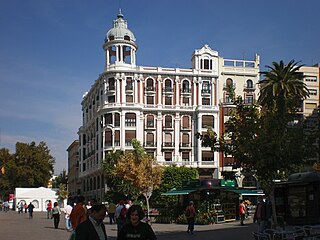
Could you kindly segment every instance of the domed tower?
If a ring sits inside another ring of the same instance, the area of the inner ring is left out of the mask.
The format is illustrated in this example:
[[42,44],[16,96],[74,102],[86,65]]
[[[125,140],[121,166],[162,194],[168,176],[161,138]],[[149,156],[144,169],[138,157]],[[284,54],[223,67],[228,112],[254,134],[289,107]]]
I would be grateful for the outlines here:
[[113,23],[113,27],[107,32],[103,46],[103,48],[106,52],[106,66],[105,70],[112,68],[124,67],[125,68],[134,68],[136,65],[136,57],[135,57],[137,49],[138,48],[135,42],[135,37],[133,33],[128,29],[128,24],[120,10],[117,16],[117,18]]

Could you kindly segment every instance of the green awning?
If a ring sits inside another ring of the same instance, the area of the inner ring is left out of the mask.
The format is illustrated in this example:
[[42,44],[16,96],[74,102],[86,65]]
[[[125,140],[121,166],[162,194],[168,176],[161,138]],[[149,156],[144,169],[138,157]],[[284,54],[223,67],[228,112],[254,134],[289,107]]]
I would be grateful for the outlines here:
[[258,190],[242,189],[228,189],[228,191],[243,195],[253,195],[251,196],[266,195],[262,192],[264,191]]
[[162,195],[188,195],[188,194],[196,191],[197,190],[184,189],[182,190],[171,190],[165,193],[160,194]]

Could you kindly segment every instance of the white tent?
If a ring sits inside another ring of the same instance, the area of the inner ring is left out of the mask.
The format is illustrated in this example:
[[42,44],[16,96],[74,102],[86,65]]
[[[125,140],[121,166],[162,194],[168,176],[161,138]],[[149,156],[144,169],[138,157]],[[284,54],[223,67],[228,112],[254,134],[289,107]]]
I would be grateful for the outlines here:
[[57,194],[56,196],[57,189],[53,189],[49,188],[40,187],[38,188],[16,188],[15,191],[15,198],[16,208],[22,202],[28,204],[32,202],[34,206],[35,206],[34,211],[46,211],[47,205],[50,199],[52,203],[57,202]]

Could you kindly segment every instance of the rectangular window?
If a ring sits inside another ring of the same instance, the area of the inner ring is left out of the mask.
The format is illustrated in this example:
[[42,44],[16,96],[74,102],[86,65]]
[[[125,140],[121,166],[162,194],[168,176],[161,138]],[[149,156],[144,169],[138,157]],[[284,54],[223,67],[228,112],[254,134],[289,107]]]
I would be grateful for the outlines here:
[[185,161],[189,161],[189,152],[182,152],[182,160]]
[[154,105],[154,96],[148,96],[146,97],[147,103],[147,104]]
[[182,100],[182,105],[188,106],[189,104],[190,98],[188,97],[183,97]]
[[172,153],[170,152],[165,152],[164,155],[165,161],[172,161]]
[[202,128],[205,128],[210,127],[214,128],[214,116],[207,115],[203,115],[205,116],[202,116]]
[[214,161],[213,154],[213,152],[209,151],[211,152],[207,151],[203,151],[202,154],[202,161]]
[[119,130],[115,130],[115,146],[120,146],[120,131]]
[[315,89],[309,89],[309,93],[311,97],[312,94],[312,96],[316,96],[317,94],[317,90]]
[[305,81],[312,82],[317,82],[317,76],[305,76]]
[[109,96],[108,98],[108,102],[111,103],[115,103],[115,96]]
[[210,105],[210,98],[202,98],[202,105]]
[[254,100],[254,99],[253,95],[246,95],[245,98],[245,104],[253,104]]
[[172,97],[165,97],[165,105],[172,105]]
[[133,103],[133,95],[126,95],[126,102],[129,103]]
[[135,138],[136,138],[136,131],[134,130],[129,130],[125,131],[125,145],[128,146],[132,146],[131,140]]

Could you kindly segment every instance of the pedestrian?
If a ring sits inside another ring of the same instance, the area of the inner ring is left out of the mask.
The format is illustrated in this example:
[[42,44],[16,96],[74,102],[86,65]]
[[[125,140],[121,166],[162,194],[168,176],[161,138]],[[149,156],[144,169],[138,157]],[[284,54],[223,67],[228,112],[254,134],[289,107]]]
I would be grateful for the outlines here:
[[185,215],[187,220],[188,226],[187,231],[188,235],[189,233],[193,234],[194,231],[195,217],[196,214],[193,201],[190,201],[189,204],[189,206],[187,206]]
[[106,215],[106,207],[102,204],[94,204],[96,205],[92,205],[91,209],[90,214],[88,217],[88,219],[78,225],[75,231],[75,240],[107,240],[107,236],[105,228],[103,221]]
[[73,230],[75,230],[78,225],[86,220],[87,220],[87,216],[85,208],[85,200],[83,196],[79,196],[77,200],[77,203],[73,208],[70,215],[70,218]]
[[25,213],[27,213],[28,207],[29,206],[25,203],[24,202],[24,207]]
[[110,222],[110,224],[115,223],[115,218],[116,206],[115,204],[111,202],[108,206],[107,210]]
[[53,217],[52,216],[52,203],[50,199],[47,204],[47,210],[46,208],[47,212],[47,219],[51,218],[50,219]]
[[149,224],[140,221],[144,218],[144,212],[141,207],[142,206],[136,205],[132,205],[128,210],[126,216],[128,220],[122,228],[119,233],[117,237],[117,240],[146,240],[144,239],[152,240],[156,240],[157,238],[153,230]]
[[70,215],[72,211],[72,209],[73,209],[71,205],[67,204],[67,205],[64,209],[65,219],[66,227],[67,231],[73,230],[72,229],[71,221],[70,219]]
[[24,204],[22,200],[19,204],[18,209],[18,213],[20,213],[18,214],[23,213],[24,205]]
[[265,202],[263,200],[262,196],[259,196],[258,199],[258,203],[254,214],[254,218],[253,223],[258,222],[259,230],[259,232],[263,232],[266,228],[267,222],[267,206]]
[[125,206],[125,202],[124,200],[120,200],[118,206],[116,207],[115,218],[116,216],[117,228],[117,232],[119,236],[119,234],[121,229],[126,222],[126,216],[127,208]]
[[52,209],[52,216],[54,224],[54,228],[57,229],[58,229],[58,224],[59,226],[61,212],[60,208],[57,201],[56,203],[55,201],[54,206]]
[[29,219],[32,219],[33,217],[33,209],[35,208],[33,204],[32,203],[31,201],[29,205],[28,205]]
[[7,212],[9,209],[9,202],[6,200],[4,203],[4,212]]
[[240,220],[240,224],[243,225],[244,225],[244,221],[246,216],[247,211],[245,203],[245,201],[242,201],[239,206]]

